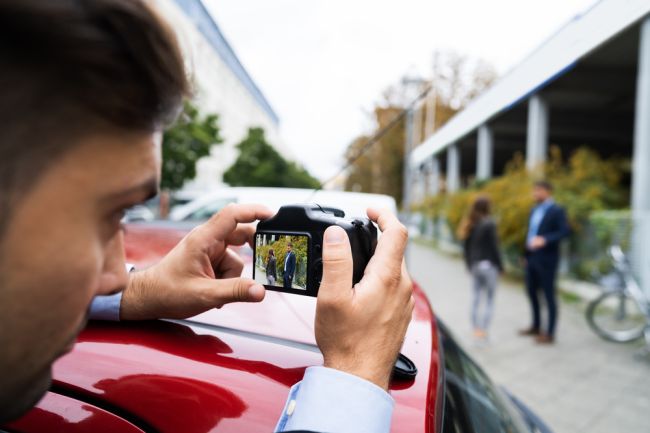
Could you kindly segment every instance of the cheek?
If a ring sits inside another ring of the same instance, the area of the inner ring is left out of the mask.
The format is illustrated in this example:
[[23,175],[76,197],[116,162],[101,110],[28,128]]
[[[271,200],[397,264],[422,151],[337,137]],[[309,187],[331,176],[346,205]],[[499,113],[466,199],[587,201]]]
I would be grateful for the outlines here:
[[103,253],[100,243],[92,240],[96,237],[86,235],[82,229],[75,232],[62,227],[50,226],[46,229],[44,224],[39,228],[35,227],[20,239],[9,239],[9,244],[14,244],[10,254],[2,267],[6,270],[7,284],[9,292],[12,314],[10,326],[15,326],[26,342],[40,346],[45,351],[58,351],[59,345],[66,342],[79,325],[96,290],[101,272],[103,259]]

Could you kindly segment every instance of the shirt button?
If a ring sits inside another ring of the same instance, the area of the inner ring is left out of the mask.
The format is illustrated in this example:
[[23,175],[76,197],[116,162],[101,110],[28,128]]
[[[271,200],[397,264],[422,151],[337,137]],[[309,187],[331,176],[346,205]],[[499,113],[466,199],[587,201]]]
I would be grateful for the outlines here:
[[295,400],[291,400],[288,405],[286,412],[287,416],[291,416],[292,415],[294,411],[296,406],[296,402]]

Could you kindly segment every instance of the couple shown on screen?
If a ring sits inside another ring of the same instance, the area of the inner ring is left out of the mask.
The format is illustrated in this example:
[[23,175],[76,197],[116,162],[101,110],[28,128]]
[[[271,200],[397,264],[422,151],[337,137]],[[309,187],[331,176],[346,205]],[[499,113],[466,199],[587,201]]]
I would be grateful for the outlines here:
[[[296,266],[296,258],[295,254],[292,250],[293,246],[290,241],[287,245],[287,253],[285,257],[282,274],[283,276],[283,288],[292,288],[293,279],[295,274]],[[266,273],[267,279],[270,285],[274,285],[277,278],[276,267],[276,260],[274,250],[271,249],[267,258]]]

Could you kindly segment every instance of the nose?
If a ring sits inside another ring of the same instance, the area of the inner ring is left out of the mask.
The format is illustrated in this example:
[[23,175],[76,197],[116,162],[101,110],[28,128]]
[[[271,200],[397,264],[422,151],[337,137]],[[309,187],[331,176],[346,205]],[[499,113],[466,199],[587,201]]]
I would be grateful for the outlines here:
[[128,280],[128,276],[125,265],[125,257],[123,232],[119,231],[109,242],[106,248],[104,265],[100,279],[98,291],[97,295],[106,295],[116,293],[123,290],[126,286]]

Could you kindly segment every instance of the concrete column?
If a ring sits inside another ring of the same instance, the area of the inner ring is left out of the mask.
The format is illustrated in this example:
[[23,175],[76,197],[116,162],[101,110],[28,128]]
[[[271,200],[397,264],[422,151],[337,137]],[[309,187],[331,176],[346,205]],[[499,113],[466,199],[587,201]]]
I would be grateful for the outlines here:
[[650,169],[650,121],[650,18],[646,18],[640,26],[638,68],[637,77],[635,117],[632,180],[632,213],[634,220],[634,224],[632,248],[632,262],[640,277],[642,287],[650,294]]
[[429,171],[429,178],[428,193],[431,195],[437,195],[440,191],[440,162],[437,155],[433,155],[429,163],[430,170]]
[[477,147],[477,169],[476,176],[477,180],[486,180],[491,178],[493,173],[493,133],[491,128],[486,124],[480,126],[478,130]]
[[457,144],[455,142],[447,148],[447,192],[453,192],[457,191],[460,187],[460,151]]
[[417,177],[417,202],[421,202],[426,197],[427,191],[428,181],[427,177],[428,177],[429,168],[426,163],[420,166]]
[[529,170],[533,169],[541,163],[545,161],[548,149],[549,112],[547,103],[538,95],[534,95],[529,99],[528,110],[527,143],[526,152],[526,165]]

